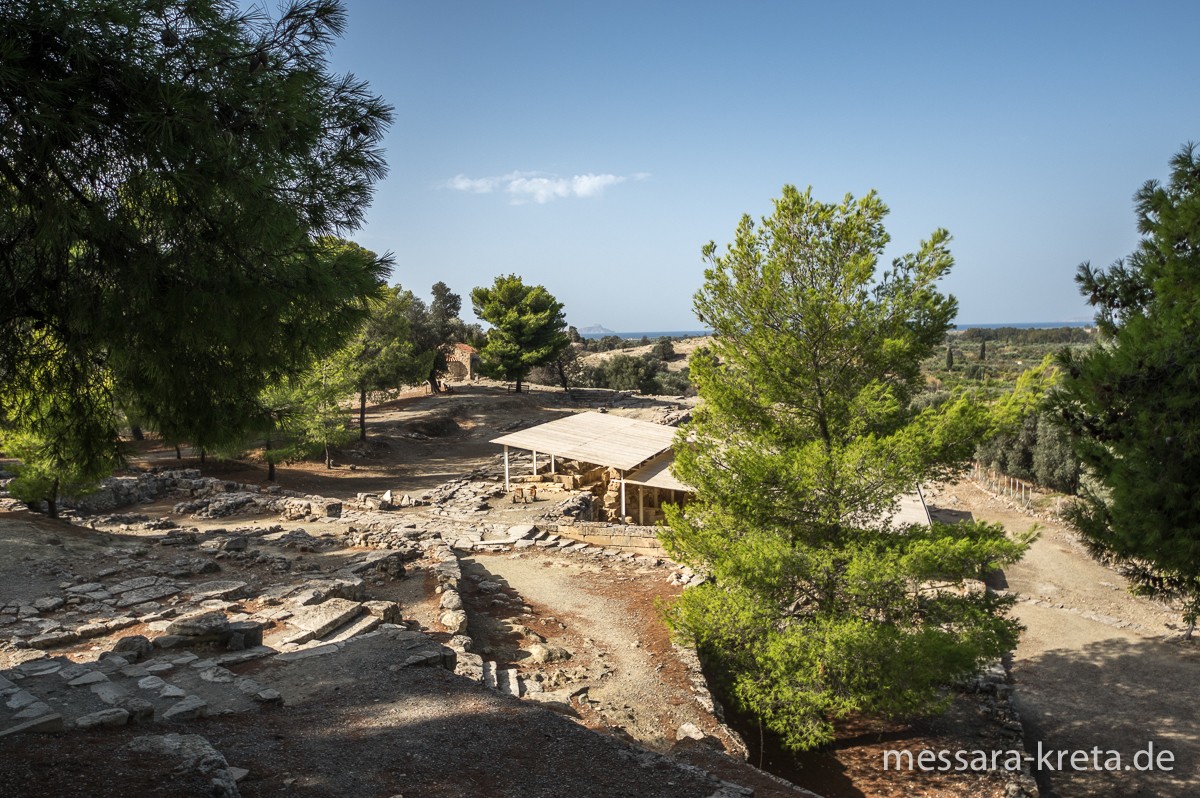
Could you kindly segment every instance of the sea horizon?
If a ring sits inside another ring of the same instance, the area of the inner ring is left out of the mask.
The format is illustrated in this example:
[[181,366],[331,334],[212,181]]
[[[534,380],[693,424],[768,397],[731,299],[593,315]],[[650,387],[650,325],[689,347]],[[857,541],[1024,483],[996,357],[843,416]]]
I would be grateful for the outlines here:
[[[1096,323],[1092,320],[1075,320],[1072,321],[1024,322],[960,323],[954,326],[953,330],[1014,328],[1019,329],[1050,329],[1067,327],[1078,328],[1092,327]],[[623,339],[639,339],[646,337],[652,340],[662,337],[687,338],[707,336],[712,334],[712,330],[676,330],[672,331],[641,331],[627,332],[579,333],[582,338],[596,340],[612,334]]]

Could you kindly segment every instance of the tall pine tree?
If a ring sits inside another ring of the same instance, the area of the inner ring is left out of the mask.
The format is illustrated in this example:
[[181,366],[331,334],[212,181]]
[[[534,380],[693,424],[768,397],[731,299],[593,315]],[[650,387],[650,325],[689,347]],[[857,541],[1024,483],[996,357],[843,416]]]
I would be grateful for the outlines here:
[[1095,308],[1101,341],[1081,353],[1065,350],[1060,358],[1065,374],[1051,404],[1070,429],[1072,444],[1092,481],[1086,480],[1070,518],[1093,549],[1123,560],[1138,592],[1180,600],[1189,639],[1200,615],[1200,390],[1200,151],[1190,143],[1172,159],[1169,183],[1147,182],[1134,197],[1141,242],[1133,254],[1103,270],[1082,264],[1076,277],[1083,293]]
[[474,311],[478,317],[492,325],[481,353],[483,367],[502,379],[515,380],[515,392],[520,392],[523,380],[532,368],[553,361],[570,345],[562,305],[542,286],[526,286],[519,276],[511,275],[497,277],[492,287],[476,287],[471,294]]
[[833,721],[856,711],[902,715],[935,709],[940,686],[1012,648],[1019,626],[1003,614],[1012,600],[966,587],[966,581],[1019,556],[1025,547],[995,527],[981,524],[912,526],[888,522],[900,495],[914,490],[920,481],[951,473],[969,457],[984,414],[964,399],[916,412],[910,402],[921,385],[920,362],[941,346],[957,305],[935,287],[951,266],[947,232],[939,230],[914,253],[900,258],[874,283],[878,258],[889,240],[882,223],[887,209],[874,193],[830,205],[786,185],[773,214],[757,226],[747,215],[723,255],[710,243],[703,252],[710,265],[694,302],[699,319],[714,331],[710,348],[691,360],[691,375],[703,402],[678,440],[675,472],[698,491],[695,503],[669,511],[663,541],[674,555],[711,575],[711,581],[685,592],[670,614],[670,622],[728,676],[736,700],[797,749],[830,741]]

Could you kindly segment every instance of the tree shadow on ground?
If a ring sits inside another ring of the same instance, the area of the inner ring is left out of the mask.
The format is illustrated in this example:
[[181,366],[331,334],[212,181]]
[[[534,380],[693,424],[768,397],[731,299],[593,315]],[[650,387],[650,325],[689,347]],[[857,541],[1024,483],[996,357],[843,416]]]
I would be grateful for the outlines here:
[[[1093,796],[1188,796],[1200,794],[1200,710],[1193,693],[1200,662],[1200,650],[1192,643],[1112,637],[1075,649],[1055,649],[1014,663],[1015,695],[1027,731],[1027,748],[1037,756],[1039,741],[1042,751],[1089,751],[1087,766],[1075,771],[1067,754],[1060,768],[1058,754],[1034,763],[1045,796],[1064,798],[1089,798]],[[1133,758],[1153,741],[1155,751],[1169,750],[1173,755],[1172,770],[1138,770]],[[1121,757],[1121,770],[1096,770],[1092,749],[1100,748],[1099,764],[1106,764],[1106,751],[1117,751]]]

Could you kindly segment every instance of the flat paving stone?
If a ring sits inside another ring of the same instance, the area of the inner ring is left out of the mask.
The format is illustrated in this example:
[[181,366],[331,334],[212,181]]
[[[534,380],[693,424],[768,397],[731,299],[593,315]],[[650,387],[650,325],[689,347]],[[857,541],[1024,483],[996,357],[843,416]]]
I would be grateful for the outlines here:
[[165,720],[186,720],[201,717],[206,714],[207,702],[197,696],[189,695],[166,710],[161,717]]
[[109,588],[109,592],[113,594],[122,594],[133,590],[137,590],[149,587],[154,585],[158,582],[159,578],[155,576],[145,576],[131,579],[122,582]]
[[197,600],[215,599],[235,596],[245,590],[247,583],[243,581],[231,580],[217,580],[203,583],[190,588],[186,591],[188,595]]
[[172,596],[181,592],[181,588],[172,584],[166,585],[156,585],[130,591],[122,595],[115,605],[119,608],[128,607]]
[[102,672],[96,671],[88,671],[88,672],[68,681],[68,685],[74,687],[89,685],[108,681],[108,676]]
[[348,622],[361,613],[363,609],[361,603],[339,598],[331,598],[320,604],[298,608],[287,623],[310,633],[315,637],[321,637]]

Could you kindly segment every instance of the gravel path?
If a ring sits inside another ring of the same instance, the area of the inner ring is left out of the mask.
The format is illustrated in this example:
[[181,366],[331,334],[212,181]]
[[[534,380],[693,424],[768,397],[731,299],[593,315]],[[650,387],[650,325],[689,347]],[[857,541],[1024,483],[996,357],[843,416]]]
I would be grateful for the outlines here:
[[[1040,773],[1044,795],[1074,798],[1096,796],[1190,796],[1200,794],[1200,710],[1196,703],[1200,669],[1200,647],[1178,641],[1178,615],[1161,604],[1130,595],[1126,579],[1093,560],[1064,525],[1041,521],[1042,534],[1022,561],[1004,571],[1002,585],[1021,597],[1014,614],[1027,628],[1015,653],[1013,668],[1017,699],[1034,753],[1059,750],[1088,752],[1088,766],[1076,772],[1066,756],[1060,769],[1056,753]],[[954,515],[969,511],[979,520],[1001,523],[1011,531],[1025,531],[1035,521],[966,481],[934,491],[930,502]],[[1134,755],[1153,741],[1156,751],[1169,750],[1174,756],[1173,771],[1138,771],[1134,766]],[[1121,753],[1121,771],[1094,769],[1092,748],[1100,747],[1099,765],[1112,764],[1105,752],[1112,750]]]

